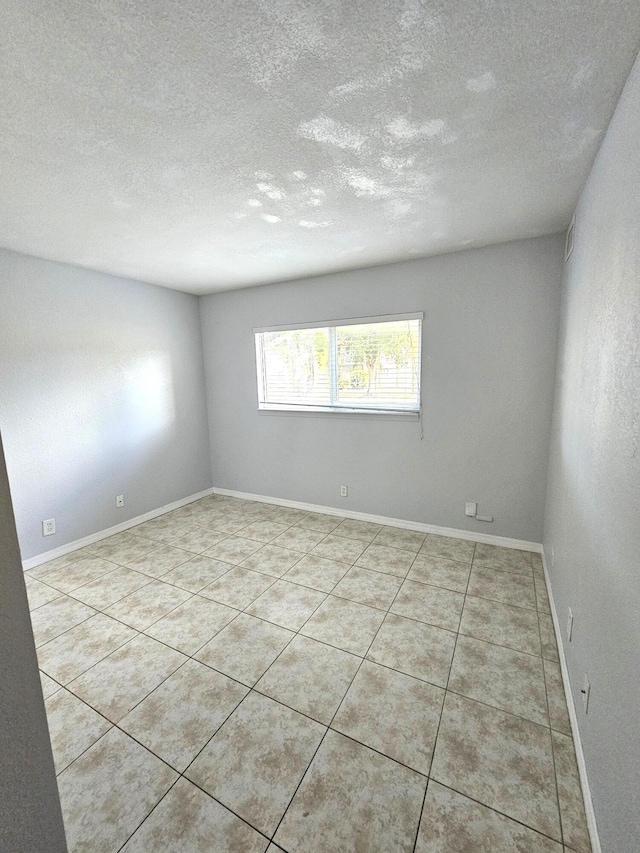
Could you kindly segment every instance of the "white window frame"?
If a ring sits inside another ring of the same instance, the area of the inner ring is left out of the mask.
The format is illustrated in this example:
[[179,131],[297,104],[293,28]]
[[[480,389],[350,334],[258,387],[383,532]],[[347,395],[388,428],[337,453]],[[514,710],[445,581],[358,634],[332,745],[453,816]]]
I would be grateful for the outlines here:
[[[422,378],[421,374],[422,350],[422,329],[424,312],[409,313],[352,318],[304,323],[258,327],[253,329],[255,343],[258,409],[262,411],[304,413],[353,414],[379,416],[420,417],[422,405]],[[409,408],[358,406],[346,406],[333,403],[327,406],[316,406],[270,403],[265,400],[266,371],[262,348],[263,341],[260,335],[264,333],[319,328],[329,329],[330,389],[330,400],[337,401],[337,369],[336,364],[337,348],[335,344],[335,331],[337,327],[392,322],[405,320],[420,320],[420,336],[417,368],[418,396],[417,406]]]

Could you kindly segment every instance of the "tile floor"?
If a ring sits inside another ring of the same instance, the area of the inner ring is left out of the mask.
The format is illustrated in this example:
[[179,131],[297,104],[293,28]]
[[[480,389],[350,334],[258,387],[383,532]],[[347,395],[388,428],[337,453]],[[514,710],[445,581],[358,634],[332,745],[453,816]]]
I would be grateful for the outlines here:
[[211,496],[25,573],[70,853],[158,853],[266,853],[376,853],[591,853],[541,560],[533,554],[220,496]]

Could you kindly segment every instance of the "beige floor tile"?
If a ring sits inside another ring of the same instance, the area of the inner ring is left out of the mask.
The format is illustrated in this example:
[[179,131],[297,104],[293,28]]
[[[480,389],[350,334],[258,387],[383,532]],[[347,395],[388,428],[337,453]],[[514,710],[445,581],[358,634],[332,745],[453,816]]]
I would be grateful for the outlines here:
[[431,770],[433,779],[556,840],[561,840],[550,733],[548,728],[452,693],[447,693]]
[[445,693],[444,689],[365,660],[350,687],[332,723],[332,728],[426,775],[428,775]]
[[559,661],[555,632],[551,616],[542,612],[538,612],[541,645],[542,651],[542,655],[545,659],[557,662]]
[[403,578],[407,575],[416,556],[414,552],[377,544],[378,538],[373,543],[369,545],[356,562],[356,566],[370,569]]
[[393,601],[402,583],[402,579],[397,577],[353,566],[333,590],[334,595],[384,610],[388,609]]
[[63,685],[75,678],[131,639],[136,636],[136,632],[123,624],[102,614],[98,614],[38,648],[38,660],[40,669]]
[[536,609],[536,596],[532,577],[521,574],[516,574],[494,569],[474,562],[468,588],[468,594],[521,607]]
[[311,554],[306,555],[283,576],[283,580],[299,584],[325,592],[330,592],[339,580],[345,575],[349,568],[348,564],[337,562]]
[[325,538],[326,534],[298,527],[291,527],[283,533],[278,536],[271,544],[290,550],[305,552],[309,552]]
[[412,853],[427,779],[413,771],[331,730],[326,736],[273,839],[286,850],[325,853],[329,851],[364,851],[372,853]]
[[160,578],[172,569],[192,558],[192,552],[165,544],[161,544],[142,556],[126,564],[128,568],[130,568],[154,578]]
[[350,565],[355,563],[365,549],[365,543],[358,540],[332,534],[328,534],[321,542],[314,547],[311,553],[315,555]]
[[106,657],[67,685],[71,691],[113,722],[120,720],[187,659],[184,655],[144,635],[139,635]]
[[107,614],[137,630],[142,631],[192,596],[191,593],[159,580],[151,580],[149,584],[123,598],[105,610]]
[[251,687],[255,684],[295,635],[290,631],[257,618],[241,613],[195,655],[197,659],[210,666]]
[[452,632],[423,623],[392,614],[388,614],[367,655],[367,659],[442,687],[446,686],[457,636]]
[[409,580],[405,580],[397,596],[390,609],[392,613],[425,622],[452,631],[458,631],[464,600],[464,595],[444,588],[432,586]]
[[429,785],[416,846],[415,853],[563,853],[560,844],[432,780]]
[[43,697],[45,700],[61,689],[60,685],[45,673],[41,671],[39,673],[42,687]]
[[169,543],[179,537],[186,534],[195,528],[195,523],[190,519],[172,513],[168,513],[157,517],[146,522],[133,529],[134,533],[157,542]]
[[230,564],[219,561],[202,555],[198,555],[167,573],[162,577],[162,581],[179,587],[195,593],[201,590],[228,572],[231,568]]
[[85,547],[86,552],[121,565],[127,565],[132,561],[148,553],[157,547],[157,542],[130,531],[126,531]]
[[303,557],[302,551],[294,551],[268,544],[261,548],[241,563],[239,568],[244,568],[270,575],[277,578],[282,576]]
[[61,772],[112,727],[111,723],[67,690],[62,687],[45,701],[49,731],[56,771],[56,774]]
[[214,601],[195,595],[189,599],[146,629],[146,634],[187,655],[192,655],[212,638],[238,615],[238,611]]
[[229,535],[223,532],[197,527],[183,535],[171,540],[171,545],[176,548],[183,549],[190,552],[200,554],[220,543]]
[[425,534],[415,531],[388,526],[384,526],[377,535],[374,544],[377,546],[386,546],[413,552],[415,554],[419,551],[423,544],[425,539]]
[[152,579],[147,575],[124,567],[114,567],[114,570],[84,585],[73,590],[73,597],[92,607],[102,610],[126,596],[148,584]]
[[408,579],[448,589],[462,593],[466,593],[470,572],[470,565],[451,560],[426,554],[417,554],[408,575]]
[[468,564],[472,562],[474,552],[476,543],[473,541],[442,536],[434,534],[427,534],[424,542],[420,550],[420,554],[427,554],[432,556],[441,557]]
[[382,526],[374,523],[361,521],[353,519],[345,519],[333,532],[337,535],[342,537],[356,539],[368,544],[377,536],[380,531]]
[[335,530],[344,520],[342,517],[329,515],[321,513],[310,512],[297,522],[296,526],[311,530],[328,534]]
[[544,578],[544,567],[541,553],[536,553],[532,552],[531,557],[534,575],[537,577]]
[[113,853],[119,849],[165,794],[178,776],[174,771],[114,726],[59,775],[58,784],[69,853]]
[[53,571],[72,563],[87,556],[80,548],[79,550],[70,552],[57,558],[48,561],[28,570],[25,574],[29,577],[35,579],[46,580],[46,575]]
[[361,662],[358,657],[311,639],[298,635],[291,642],[256,685],[256,690],[325,724],[329,724],[345,694]]
[[228,606],[242,610],[253,602],[276,581],[273,577],[260,573],[235,567],[223,576],[200,591],[200,595],[217,601]]
[[112,571],[117,567],[114,563],[98,557],[86,556],[67,565],[50,572],[46,576],[46,583],[62,592],[68,593],[79,587]]
[[543,660],[550,722],[551,728],[555,730],[570,736],[572,734],[566,699],[560,667],[558,663],[551,661]]
[[209,853],[263,853],[268,841],[231,812],[182,777],[173,787],[122,849],[122,853]]
[[563,734],[553,731],[552,735],[560,812],[564,844],[578,853],[591,853],[590,839],[585,815],[584,804],[573,742],[571,738]]
[[463,634],[535,655],[541,654],[537,614],[533,611],[467,595],[464,606],[459,631]]
[[549,724],[543,667],[541,658],[461,635],[457,643],[448,685],[448,689],[513,714],[521,716],[545,726]]
[[53,600],[61,596],[61,592],[43,582],[33,579],[25,575],[25,580],[30,612]]
[[546,585],[544,578],[534,576],[534,580],[537,609],[550,615],[551,611],[549,598]]
[[365,655],[384,618],[384,612],[349,600],[329,595],[301,629],[301,633],[306,636],[360,656]]
[[245,610],[248,613],[294,631],[299,630],[307,620],[325,599],[325,593],[282,580],[277,580],[258,598]]
[[214,510],[205,510],[193,517],[198,525],[217,532],[225,533],[228,537],[237,534],[247,523],[247,519],[233,513],[225,511],[218,512]]
[[531,556],[529,552],[487,544],[477,543],[473,559],[474,565],[484,565],[492,568],[509,572],[529,575],[533,575]]
[[119,724],[122,729],[180,772],[184,771],[248,692],[248,688],[194,660],[189,660],[172,674],[121,720]]
[[251,693],[228,719],[186,772],[188,777],[259,830],[268,835],[274,832],[313,756],[325,732],[325,727],[266,697]]
[[254,521],[242,528],[240,532],[243,538],[251,539],[263,543],[269,543],[278,536],[287,530],[288,525],[265,519]]
[[230,536],[211,548],[207,549],[204,555],[236,566],[260,548],[261,544],[253,539],[244,538],[239,536]]
[[306,511],[297,509],[292,507],[278,506],[274,506],[268,516],[270,520],[289,525],[294,525],[308,514]]
[[49,602],[31,613],[31,621],[36,647],[41,646],[79,624],[85,621],[96,614],[96,610],[70,597],[63,595]]

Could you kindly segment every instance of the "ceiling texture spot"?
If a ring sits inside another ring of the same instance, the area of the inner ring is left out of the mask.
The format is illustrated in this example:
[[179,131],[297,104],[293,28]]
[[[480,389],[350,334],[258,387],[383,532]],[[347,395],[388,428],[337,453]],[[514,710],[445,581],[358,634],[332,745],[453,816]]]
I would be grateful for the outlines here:
[[194,293],[205,293],[389,262],[555,232],[566,228],[640,44],[640,4],[635,0],[514,0],[500,4],[483,0],[352,0],[158,0],[151,4],[121,0],[57,0],[7,0],[0,16],[0,246],[45,258],[86,266]]

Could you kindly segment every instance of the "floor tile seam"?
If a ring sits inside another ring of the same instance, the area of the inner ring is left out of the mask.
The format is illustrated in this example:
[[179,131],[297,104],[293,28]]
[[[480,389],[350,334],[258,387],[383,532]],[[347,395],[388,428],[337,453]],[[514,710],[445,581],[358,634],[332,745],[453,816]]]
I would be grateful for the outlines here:
[[364,661],[389,670],[397,674],[407,677],[436,688],[444,692],[446,689],[444,685],[420,676],[408,672],[404,670],[398,669],[388,664],[379,661],[367,656],[363,659]]
[[[103,661],[107,657],[115,651],[121,648],[136,637],[130,637],[124,641],[114,648],[101,658],[93,663],[86,669],[82,670],[82,672],[72,677],[71,681],[83,674],[90,669],[95,665]],[[64,634],[62,634],[57,637],[51,640],[39,647],[39,649],[44,649],[46,645],[59,639]],[[132,631],[134,631],[138,634],[143,633],[136,629],[132,628],[124,623],[120,622],[118,623]],[[39,661],[39,668],[46,674],[58,683],[60,683],[55,677],[51,675],[45,670],[41,666]],[[98,615],[107,615],[99,612],[93,616],[86,620],[86,622]],[[74,629],[71,628],[64,632],[65,634]],[[65,684],[61,684],[61,686],[68,686]],[[107,618],[113,618],[112,616]],[[83,622],[78,624],[84,624]],[[118,620],[113,619],[117,622]],[[77,625],[73,627],[78,627]]]
[[[556,804],[558,812],[558,820],[560,828],[560,834],[561,842],[564,846],[564,837],[565,833],[559,789],[558,774],[558,770],[553,739],[553,729],[550,727],[550,738],[555,790],[556,794]],[[544,656],[543,659],[543,676],[545,687],[545,694],[547,702],[547,710],[549,717],[549,721],[551,724],[551,710],[549,700],[549,693],[547,685],[547,677],[544,665]],[[543,648],[542,635],[542,631],[540,623],[540,612],[537,611],[538,628],[540,637],[541,653]],[[552,625],[553,637],[557,647],[557,639],[555,635],[555,626]],[[565,703],[567,703],[566,691],[563,682],[563,691]],[[575,745],[572,732],[571,739],[572,745],[575,751]]]
[[[418,556],[441,560],[445,560],[466,566],[470,569],[472,565],[473,559],[467,560],[463,560],[453,557],[444,555],[440,553],[436,553],[420,550],[417,555]],[[462,541],[472,541],[470,540],[459,540]],[[474,551],[475,549],[475,543],[474,541]]]
[[[47,601],[40,604],[35,607],[29,607],[29,614],[35,613],[35,612],[48,604],[49,604],[61,597],[68,594],[63,593],[56,589],[55,587],[49,586],[50,589],[57,594],[52,598]],[[26,588],[27,594],[27,598],[29,598],[28,585]]]
[[494,705],[487,701],[461,692],[450,687],[446,687],[446,693],[457,697],[475,702],[487,708],[498,711],[520,720],[536,725],[548,731],[551,731],[551,726],[512,711],[498,705]]
[[[94,608],[90,608],[94,611],[93,613],[70,626],[65,628],[59,633],[45,641],[38,643],[35,634],[33,630],[35,649],[37,650],[44,647],[48,643],[60,637],[82,624],[88,621],[95,616],[101,614],[101,611]],[[74,598],[73,600],[81,604],[85,604]],[[90,607],[90,605],[86,605],[85,606]]]
[[[88,745],[61,770],[56,772],[56,778],[59,776],[73,764],[83,755],[96,743],[113,728],[118,726],[100,711],[92,706],[83,698],[79,696],[66,686],[61,685],[61,689],[64,690],[85,706],[103,719],[109,724],[109,728]],[[46,709],[46,702],[49,700],[45,700],[45,711]],[[48,719],[48,711],[47,713],[47,721]],[[57,694],[53,693],[52,696]]]
[[[318,608],[324,603],[328,594],[316,589],[308,587],[301,587],[312,592],[316,592],[326,597],[318,604],[300,627],[300,629],[296,629],[273,621],[264,617],[258,616],[256,614],[248,612],[248,608],[252,607],[262,595],[269,591],[274,584],[271,584],[268,588],[249,604],[246,607],[242,612],[249,616],[262,619],[264,621],[281,628],[284,628],[295,633],[297,633],[315,613]],[[303,586],[298,584],[297,586]]]
[[430,780],[447,789],[487,809],[492,812],[501,816],[550,841],[563,847],[563,842],[534,827],[511,815],[485,803],[466,792],[461,790],[430,775]]
[[[201,597],[229,607],[233,607],[233,609],[240,609],[220,600],[201,594],[207,589],[214,584],[221,580],[229,574],[229,572],[225,572],[225,573],[201,589],[197,594]],[[245,612],[246,608],[252,605],[262,594],[270,589],[279,578],[269,575],[263,573],[255,572],[255,574],[272,579],[272,582],[255,598],[247,604],[245,608],[241,609],[240,612]],[[235,566],[231,566],[230,569],[243,568],[237,565]],[[251,572],[254,570],[247,569],[243,569],[243,571]]]
[[426,625],[446,631],[450,633],[458,634],[462,618],[463,607],[461,609],[457,624],[457,628],[445,627],[441,624],[437,624],[434,622],[429,622],[425,620],[396,611],[392,611],[393,602],[388,611],[391,615],[399,616],[417,623]]
[[395,577],[403,581],[407,579],[408,574],[411,570],[411,568],[407,569],[407,574],[403,575],[395,574],[391,572],[382,570],[383,569],[375,568],[363,564],[359,564],[360,557],[358,560],[351,565],[356,568],[361,569],[365,569],[368,571],[372,571],[386,576]]
[[389,612],[389,607],[383,607],[367,603],[355,598],[349,598],[345,595],[341,595],[335,591],[336,587],[330,594],[337,598],[354,603],[363,605],[379,611],[385,613],[385,614]]
[[533,569],[530,571],[519,571],[509,568],[502,567],[488,562],[476,561],[475,558],[472,564],[472,568],[480,568],[489,569],[493,571],[498,571],[504,574],[512,575],[518,577],[526,577],[532,579],[534,578]]
[[[104,562],[110,563],[113,567],[108,569],[99,575],[73,587],[72,591],[82,587],[109,574],[117,568],[122,568],[124,567],[112,560],[108,560],[104,558],[98,558],[90,557],[90,559],[100,559]],[[33,580],[37,580],[41,583],[45,584],[51,588],[57,590],[62,594],[69,594],[62,590],[61,590],[49,581],[43,580],[29,576]],[[58,571],[61,569],[66,569],[80,561],[79,559],[67,565],[53,571]]]
[[[93,608],[99,612],[107,615],[104,609],[112,606],[118,603],[130,595],[142,589],[151,583],[155,578],[139,573],[148,578],[148,580],[135,590],[126,593],[121,597],[102,606],[98,606],[94,604],[88,604],[81,599],[74,595],[78,588],[74,589],[71,593],[67,594],[77,601]],[[97,579],[98,580],[108,577],[108,574]]]
[[465,597],[475,598],[484,601],[488,601],[512,607],[531,613],[538,613],[537,608],[520,605],[498,599],[492,599],[481,596],[474,593],[467,592]]
[[[366,742],[360,740],[355,736],[334,727],[333,723],[327,728],[332,732],[337,734],[351,741],[357,745],[364,747],[385,759],[423,778],[426,782],[429,778],[429,774],[415,768],[403,761],[388,754]],[[429,764],[429,769],[433,758],[433,749],[432,749]]]
[[121,846],[117,848],[117,853],[120,853],[139,829],[142,827],[145,822],[170,793],[175,786],[180,780],[181,776],[178,776],[172,783],[169,788],[159,800],[155,804],[148,813],[129,835]]
[[[159,582],[165,583],[178,589],[189,592],[193,594],[199,594],[204,589],[227,575],[229,571],[235,568],[239,568],[239,566],[235,564],[230,564],[222,560],[217,560],[217,562],[223,563],[229,567],[223,573],[211,581],[209,581],[197,591],[187,589],[174,582],[167,580],[165,575],[169,574],[175,570],[184,566],[189,562],[189,560],[169,570],[169,572],[164,575],[153,579]],[[203,554],[193,555],[196,556],[207,556]],[[216,558],[208,558],[211,559],[218,559]]]

